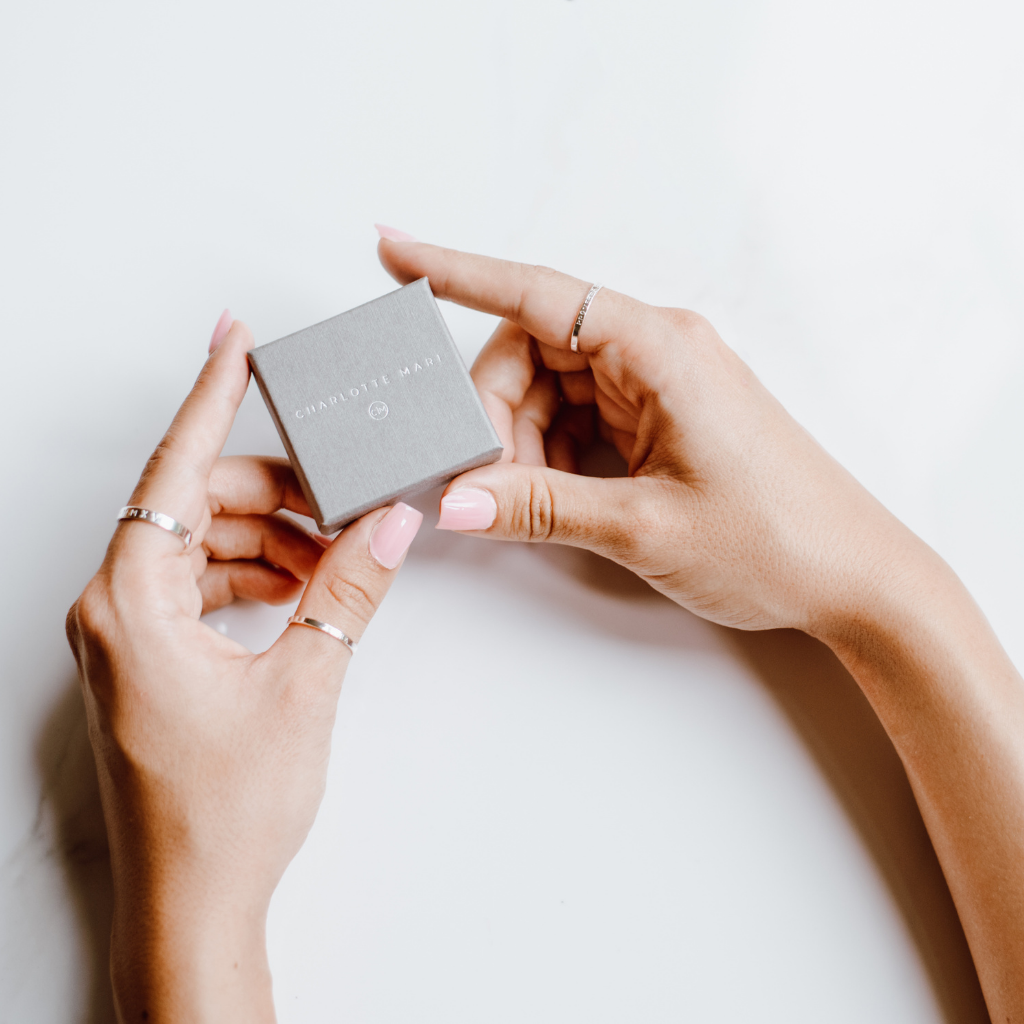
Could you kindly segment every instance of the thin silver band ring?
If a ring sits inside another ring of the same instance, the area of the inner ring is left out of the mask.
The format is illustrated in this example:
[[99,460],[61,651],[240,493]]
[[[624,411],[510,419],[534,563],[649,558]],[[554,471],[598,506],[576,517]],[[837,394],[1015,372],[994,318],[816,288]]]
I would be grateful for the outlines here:
[[287,621],[288,625],[303,625],[321,631],[336,639],[346,646],[354,656],[356,652],[358,644],[336,627],[313,618],[296,615],[291,615]]
[[575,320],[571,335],[570,344],[570,350],[573,352],[578,352],[579,334],[590,306],[594,298],[603,285],[599,283],[594,283],[590,289],[579,311]]
[[186,550],[190,546],[192,535],[191,531],[181,523],[167,515],[140,507],[134,506],[126,506],[121,509],[118,515],[118,521],[140,521],[150,523],[176,535],[183,541]]

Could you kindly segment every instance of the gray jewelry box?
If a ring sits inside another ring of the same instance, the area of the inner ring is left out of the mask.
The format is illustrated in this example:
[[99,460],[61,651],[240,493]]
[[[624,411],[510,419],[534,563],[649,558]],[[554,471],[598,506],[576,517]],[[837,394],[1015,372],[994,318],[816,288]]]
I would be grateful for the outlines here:
[[447,482],[461,472],[499,460],[503,449],[433,297],[426,277],[359,307],[251,351],[248,360],[320,531],[330,533],[370,510]]

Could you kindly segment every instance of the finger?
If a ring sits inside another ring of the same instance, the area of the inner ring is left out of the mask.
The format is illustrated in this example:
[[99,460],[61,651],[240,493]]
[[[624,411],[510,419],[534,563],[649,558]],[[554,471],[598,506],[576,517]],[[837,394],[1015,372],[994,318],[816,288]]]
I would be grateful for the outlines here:
[[[378,255],[386,270],[400,282],[406,283],[427,276],[434,295],[475,309],[501,316],[518,324],[542,343],[568,351],[573,324],[590,287],[589,283],[547,268],[505,261],[417,242],[382,239],[378,245]],[[613,341],[636,332],[648,316],[651,307],[606,288],[601,290],[594,299],[578,338],[581,351],[592,352]]]
[[636,430],[620,429],[613,426],[599,413],[596,419],[598,436],[605,442],[614,446],[628,465],[633,466],[632,459],[636,444]]
[[636,443],[636,433],[612,428],[612,442],[618,452],[628,465],[632,465],[632,458]]
[[[297,614],[330,624],[357,643],[386,594],[408,549],[422,522],[423,515],[403,502],[389,509],[380,509],[368,514],[346,528],[324,553],[298,607]],[[290,626],[264,656],[285,672],[301,667],[301,684],[334,690],[339,686],[349,659],[349,652],[338,640],[318,630],[301,626]]]
[[264,563],[248,560],[209,562],[206,570],[197,582],[203,601],[203,615],[231,603],[236,599],[253,600],[272,605],[282,604],[296,599],[302,591],[303,583],[286,571]]
[[321,544],[294,523],[282,516],[222,514],[214,517],[203,541],[203,547],[210,558],[221,561],[244,559],[261,559],[286,570],[295,578],[305,582],[311,577],[324,550]]
[[163,447],[194,465],[204,478],[208,477],[223,447],[248,384],[249,374],[247,354],[254,344],[251,332],[241,321],[234,321],[225,338],[209,357],[192,390],[177,413],[162,443]]
[[[171,516],[193,532],[193,543],[199,543],[209,523],[207,496],[208,477],[220,452],[247,387],[249,372],[247,353],[253,344],[252,335],[243,323],[236,321],[224,339],[207,360],[192,390],[179,410],[166,434],[147,464],[129,503]],[[164,530],[122,523],[118,533],[126,545],[163,553],[180,551],[180,541]]]
[[560,372],[582,371],[588,369],[590,364],[589,355],[583,351],[573,352],[567,349],[554,346],[537,341],[537,350],[543,365],[550,369]]
[[595,478],[574,475],[548,468],[499,463],[458,476],[443,496],[438,528],[470,532],[497,539],[534,542],[551,541],[586,548],[633,567],[640,560],[645,537],[658,536],[658,514],[671,507],[663,495],[661,482],[653,478]]
[[559,408],[560,398],[555,375],[550,371],[542,369],[537,374],[519,406],[513,413],[513,431],[515,462],[541,466],[546,465],[544,450],[544,436]]
[[566,402],[573,405],[592,405],[596,402],[595,394],[596,388],[594,375],[592,371],[566,372],[559,373],[559,385],[563,396]]
[[563,405],[544,440],[547,466],[568,473],[579,473],[579,454],[592,443],[594,435],[594,420],[596,410],[594,406],[579,406]]
[[261,456],[230,456],[219,458],[214,465],[209,479],[209,501],[213,516],[223,512],[238,513],[271,513],[284,509],[310,517],[312,515],[293,469],[287,459]]
[[612,426],[618,429],[635,433],[639,422],[638,410],[626,403],[617,390],[607,388],[604,381],[595,381],[595,403],[603,419]]
[[533,380],[536,366],[531,351],[532,340],[524,330],[507,320],[502,320],[474,362],[471,375],[485,409],[504,447],[502,461],[511,461],[515,454],[513,431],[514,410],[520,405]]

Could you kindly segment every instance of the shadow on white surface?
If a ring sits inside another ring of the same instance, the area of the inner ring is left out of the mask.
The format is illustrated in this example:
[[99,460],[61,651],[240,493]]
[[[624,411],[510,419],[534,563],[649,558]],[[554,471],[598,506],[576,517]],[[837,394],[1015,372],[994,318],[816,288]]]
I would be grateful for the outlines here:
[[[901,912],[926,967],[937,1001],[948,1024],[975,1024],[989,1020],[960,923],[900,761],[856,683],[826,647],[796,631],[748,633],[722,629],[723,638],[747,662],[798,733],[868,848]],[[114,1020],[107,964],[112,897],[109,858],[92,755],[78,685],[72,682],[52,711],[37,746],[39,769],[53,827],[53,850],[60,862],[80,920],[80,941],[86,945],[91,974],[87,1007],[82,1018],[92,1024]],[[460,544],[457,537],[425,531],[415,560],[478,563],[498,558],[503,573],[512,565],[529,575],[534,558],[542,559],[564,576],[567,589],[581,595],[577,610],[592,617],[595,628],[613,633],[628,629],[631,641],[686,649],[707,644],[703,624],[680,612],[679,628],[667,636],[652,618],[651,636],[636,636],[637,615],[624,622],[609,603],[585,600],[586,591],[643,606],[667,601],[624,569],[599,557],[575,549],[538,546],[522,552],[511,563],[507,545]],[[282,609],[266,609],[276,620]]]
[[949,1023],[989,1021],[978,979],[958,915],[899,757],[855,680],[826,646],[796,630],[781,630],[756,633],[722,630],[785,713],[829,783],[877,864],[904,918],[928,972],[937,999]]
[[109,848],[102,811],[95,762],[89,741],[84,707],[78,681],[72,678],[48,717],[37,744],[36,751],[42,796],[36,834],[48,828],[49,854],[59,862],[77,917],[79,939],[88,976],[81,990],[87,993],[87,1003],[76,1018],[88,1024],[113,1024],[115,1017],[109,970],[109,950],[113,895]]

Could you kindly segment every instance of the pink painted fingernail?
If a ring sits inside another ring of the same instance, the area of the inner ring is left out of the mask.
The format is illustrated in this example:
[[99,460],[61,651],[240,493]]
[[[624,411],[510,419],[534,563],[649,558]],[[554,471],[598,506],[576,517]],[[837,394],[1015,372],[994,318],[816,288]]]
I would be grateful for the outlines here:
[[398,229],[383,224],[375,223],[375,227],[380,237],[389,240],[404,242],[417,241],[412,235]]
[[208,351],[212,354],[222,341],[229,331],[233,321],[229,310],[225,309],[221,315],[213,331],[210,342]]
[[415,537],[423,520],[423,513],[404,503],[398,502],[379,523],[371,536],[369,544],[370,552],[377,562],[387,569],[395,569]]
[[496,502],[490,493],[484,490],[475,488],[463,488],[445,495],[441,500],[440,515],[436,528],[443,530],[468,531],[488,529],[494,522],[497,512]]

